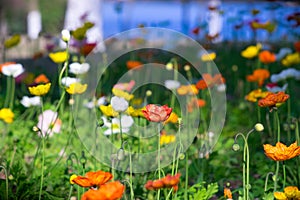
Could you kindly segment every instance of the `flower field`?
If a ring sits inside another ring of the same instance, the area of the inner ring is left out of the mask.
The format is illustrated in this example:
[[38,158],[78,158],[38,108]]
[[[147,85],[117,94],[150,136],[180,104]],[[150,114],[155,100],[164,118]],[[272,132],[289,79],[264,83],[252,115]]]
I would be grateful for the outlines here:
[[4,41],[3,61],[0,65],[0,138],[0,199],[78,199],[89,200],[146,199],[179,200],[237,199],[241,200],[260,199],[286,199],[293,200],[300,199],[300,136],[299,132],[300,108],[300,41],[278,43],[264,42],[231,42],[213,43],[209,38],[203,44],[176,32],[157,28],[138,28],[107,39],[104,51],[97,50],[97,43],[87,43],[85,33],[94,25],[88,22],[74,31],[63,30],[58,38],[64,45],[56,46],[33,53],[34,57],[26,59],[7,58],[6,53],[18,47],[21,37],[17,34]]

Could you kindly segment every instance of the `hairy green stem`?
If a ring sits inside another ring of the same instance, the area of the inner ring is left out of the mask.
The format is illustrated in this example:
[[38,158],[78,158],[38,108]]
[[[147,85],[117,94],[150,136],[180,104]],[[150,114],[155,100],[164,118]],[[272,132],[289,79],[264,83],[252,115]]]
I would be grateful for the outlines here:
[[6,200],[10,199],[8,197],[8,174],[6,168],[4,166],[0,165],[0,169],[1,168],[4,170],[5,178],[6,189],[5,194]]

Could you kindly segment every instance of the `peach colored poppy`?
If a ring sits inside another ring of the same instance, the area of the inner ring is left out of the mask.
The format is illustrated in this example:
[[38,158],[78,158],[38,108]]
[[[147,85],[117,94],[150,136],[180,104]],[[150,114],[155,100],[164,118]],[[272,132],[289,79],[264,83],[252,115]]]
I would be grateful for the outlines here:
[[220,84],[225,83],[225,79],[223,78],[221,74],[216,74],[213,76],[209,75],[211,74],[204,73],[202,76],[203,79],[199,80],[196,84],[196,86],[199,90],[208,88],[214,86],[216,84]]
[[142,110],[143,113],[146,119],[153,122],[163,122],[167,120],[170,116],[172,112],[172,108],[169,108],[167,105],[159,106],[152,104],[148,104],[145,108],[145,110]]
[[263,85],[264,81],[270,77],[270,72],[268,70],[264,69],[258,69],[254,70],[253,74],[249,75],[246,77],[247,81],[252,82],[257,82],[259,87],[261,87]]
[[261,99],[258,101],[258,105],[261,107],[267,107],[271,108],[274,107],[278,107],[283,103],[289,99],[289,95],[284,93],[285,92],[281,91],[277,93],[269,93],[266,97]]
[[110,180],[112,179],[112,174],[108,172],[100,171],[101,170],[94,172],[88,172],[84,175],[86,176],[77,176],[75,177],[71,180],[70,181],[82,187],[87,187],[100,186],[104,184]]
[[137,69],[143,65],[144,64],[139,61],[130,60],[126,62],[126,65],[129,70],[132,69]]
[[34,81],[36,84],[44,83],[43,84],[49,83],[49,79],[47,78],[45,74],[41,74],[35,78]]
[[81,200],[118,200],[122,197],[125,190],[125,186],[118,181],[114,181],[116,182],[110,182],[100,186],[100,188],[96,189],[92,188],[90,189],[82,195]]
[[284,144],[280,142],[278,142],[277,141],[276,146],[271,146],[273,145],[267,144],[263,145],[265,153],[266,156],[275,161],[283,161],[291,159],[299,155],[300,155],[300,146],[297,145],[297,142],[295,142],[288,147]]
[[200,108],[205,106],[206,105],[206,101],[202,99],[192,98],[187,105],[188,112],[192,112],[195,108]]
[[276,61],[276,57],[275,54],[270,52],[270,51],[265,50],[259,53],[259,59],[262,63],[267,64],[272,63]]

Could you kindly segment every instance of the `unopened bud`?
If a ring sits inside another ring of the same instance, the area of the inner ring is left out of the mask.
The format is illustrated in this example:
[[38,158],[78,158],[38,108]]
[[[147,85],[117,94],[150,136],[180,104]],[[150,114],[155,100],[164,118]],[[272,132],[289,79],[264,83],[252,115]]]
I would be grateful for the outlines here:
[[65,29],[63,30],[62,30],[61,34],[62,36],[61,37],[64,42],[69,42],[69,41],[71,37],[70,31]]
[[264,130],[264,127],[261,123],[257,123],[257,125],[256,123],[254,127],[256,131],[260,132]]
[[151,96],[152,95],[152,91],[151,90],[147,90],[146,92],[146,96]]
[[166,64],[166,69],[168,70],[172,70],[173,68],[173,64],[170,62]]

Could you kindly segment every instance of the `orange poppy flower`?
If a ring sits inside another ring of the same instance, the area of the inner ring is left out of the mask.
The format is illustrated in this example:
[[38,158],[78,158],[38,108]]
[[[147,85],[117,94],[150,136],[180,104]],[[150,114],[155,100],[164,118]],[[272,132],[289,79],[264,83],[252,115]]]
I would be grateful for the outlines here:
[[276,61],[276,57],[275,54],[270,52],[270,51],[265,50],[259,53],[259,59],[262,63],[267,64],[272,63]]
[[216,84],[221,84],[225,83],[225,79],[223,78],[221,74],[216,74],[213,76],[209,75],[211,74],[204,73],[202,76],[203,79],[199,80],[196,84],[196,86],[200,91],[200,89],[204,89],[214,86]]
[[288,147],[285,145],[277,141],[276,146],[271,146],[273,145],[267,144],[263,145],[266,156],[275,161],[283,161],[291,159],[299,155],[300,155],[300,146],[297,145],[297,142],[295,142]]
[[252,82],[257,82],[259,87],[261,87],[263,85],[264,81],[270,77],[270,72],[268,70],[264,69],[258,69],[254,70],[253,74],[249,75],[246,77],[247,81]]
[[126,65],[129,70],[132,69],[137,69],[139,68],[144,64],[138,61],[130,60],[126,62]]
[[175,192],[176,191],[178,190],[178,185],[180,181],[180,173],[177,174],[173,176],[169,174],[166,176],[160,179],[155,180],[151,180],[147,181],[147,183],[143,186],[148,190],[156,190],[164,188],[173,188]]
[[281,91],[277,93],[272,93],[268,94],[265,98],[263,98],[258,101],[258,105],[261,107],[270,107],[268,108],[278,107],[283,103],[289,99],[289,95],[284,93],[285,92]]
[[114,181],[116,182],[110,182],[103,185],[101,185],[99,189],[94,189],[92,188],[85,192],[81,198],[81,200],[117,200],[121,198],[125,190],[125,186],[118,181]]
[[177,93],[180,95],[197,95],[199,91],[198,90],[195,85],[182,85],[178,88],[177,89]]
[[232,199],[232,194],[230,189],[228,188],[224,188],[224,197],[227,199]]
[[84,175],[86,176],[71,176],[70,182],[74,184],[74,183],[82,187],[89,187],[98,186],[98,187],[106,183],[107,182],[112,179],[112,174],[108,172],[104,172],[99,170],[100,171],[94,172],[88,172]]
[[49,79],[45,76],[47,75],[42,74],[40,75],[34,79],[34,81],[36,84],[40,84],[41,83],[45,84],[49,82]]

